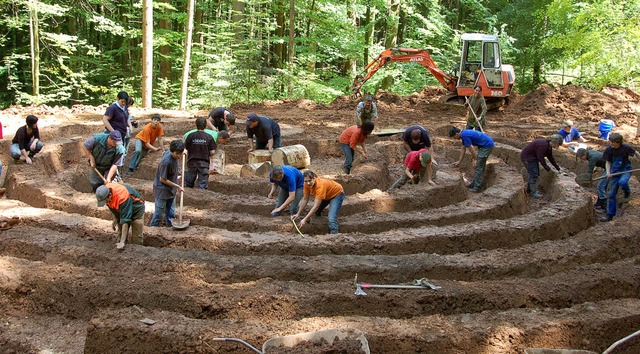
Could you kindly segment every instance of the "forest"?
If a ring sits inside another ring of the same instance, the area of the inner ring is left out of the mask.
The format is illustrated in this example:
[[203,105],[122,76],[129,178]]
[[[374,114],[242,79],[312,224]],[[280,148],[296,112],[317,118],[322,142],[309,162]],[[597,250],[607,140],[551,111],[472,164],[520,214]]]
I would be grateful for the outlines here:
[[[231,103],[304,98],[324,103],[346,94],[353,79],[370,60],[386,48],[400,47],[427,49],[443,71],[451,72],[460,58],[460,35],[475,32],[499,35],[504,63],[513,64],[517,76],[516,89],[523,94],[544,83],[559,85],[570,83],[595,90],[610,84],[638,89],[640,77],[640,0],[492,0],[277,0],[273,1],[251,0],[106,1],[102,0],[0,0],[0,106],[39,104],[71,106],[77,104],[95,105],[112,102],[119,90],[126,90],[145,107],[202,109]],[[405,95],[439,83],[420,65],[395,63],[387,66],[362,87],[366,94],[382,89]]]

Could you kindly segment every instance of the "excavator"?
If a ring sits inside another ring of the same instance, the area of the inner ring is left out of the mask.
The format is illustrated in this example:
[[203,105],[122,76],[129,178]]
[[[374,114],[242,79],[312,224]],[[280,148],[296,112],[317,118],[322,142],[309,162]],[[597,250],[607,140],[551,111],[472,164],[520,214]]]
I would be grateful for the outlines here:
[[447,74],[438,67],[427,50],[423,49],[399,48],[390,48],[385,50],[373,59],[365,68],[363,74],[356,76],[351,87],[354,97],[361,97],[360,89],[376,72],[390,62],[411,62],[419,64],[426,68],[440,83],[440,84],[450,92],[439,100],[443,102],[463,104],[467,96],[474,94],[474,86],[480,85],[489,109],[496,109],[505,104],[512,90],[515,80],[515,73],[512,65],[502,64],[500,46],[496,35],[477,33],[466,33],[461,36],[462,44],[462,54],[459,68],[460,76]]

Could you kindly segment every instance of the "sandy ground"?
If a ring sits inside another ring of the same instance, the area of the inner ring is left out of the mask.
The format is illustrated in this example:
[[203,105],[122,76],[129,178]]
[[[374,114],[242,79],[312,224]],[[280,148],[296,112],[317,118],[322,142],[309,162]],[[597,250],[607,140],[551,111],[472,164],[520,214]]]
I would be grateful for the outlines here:
[[[215,338],[239,338],[268,353],[362,353],[367,346],[371,353],[523,353],[525,348],[570,348],[601,352],[617,340],[640,329],[640,206],[638,177],[631,178],[632,199],[612,222],[602,223],[592,209],[594,189],[577,186],[573,178],[587,167],[564,147],[553,153],[568,174],[541,173],[543,199],[535,200],[526,196],[519,151],[529,140],[557,132],[563,119],[573,119],[592,149],[604,150],[608,142],[596,139],[599,119],[613,119],[628,143],[637,148],[638,94],[612,86],[595,93],[573,86],[554,88],[544,86],[533,92],[512,98],[509,105],[488,114],[488,133],[497,143],[487,167],[487,190],[475,195],[464,188],[473,171],[469,155],[459,169],[449,166],[458,157],[459,143],[448,139],[449,126],[464,126],[465,108],[438,103],[441,89],[427,89],[406,98],[383,92],[376,95],[382,129],[394,129],[419,124],[429,129],[438,163],[434,186],[409,184],[389,193],[387,187],[401,174],[403,153],[398,134],[368,138],[369,159],[358,159],[350,176],[341,173],[342,153],[336,139],[342,130],[353,123],[355,102],[344,96],[325,106],[304,100],[269,102],[231,107],[240,120],[252,111],[275,118],[283,127],[283,145],[304,144],[311,158],[311,169],[342,184],[347,195],[340,213],[340,235],[328,235],[326,212],[297,234],[287,217],[269,217],[274,201],[268,198],[269,182],[263,177],[239,177],[240,168],[247,163],[247,142],[241,128],[223,148],[227,157],[226,173],[211,176],[208,191],[188,190],[184,197],[185,213],[192,225],[183,232],[164,227],[145,227],[145,246],[130,245],[118,253],[108,210],[98,207],[86,179],[87,165],[77,149],[78,143],[102,129],[101,117],[106,107],[13,107],[0,113],[5,138],[0,143],[0,156],[5,166],[0,181],[8,191],[0,201],[1,217],[19,216],[20,224],[0,232],[0,351],[4,353],[248,353],[252,350],[238,343]],[[9,141],[28,113],[38,115],[45,148],[30,165],[9,160]],[[168,141],[193,128],[193,118],[209,113],[133,109],[132,114],[144,125],[152,113],[161,113]],[[134,175],[125,179],[146,198],[146,223],[153,212],[152,182],[160,154],[149,154]],[[267,345],[271,338],[330,329],[362,333],[365,337],[303,341],[289,349]],[[442,288],[399,289],[363,288],[367,295],[355,296],[357,282],[378,285],[411,285],[423,278]],[[640,339],[626,343],[616,353],[640,353]]]

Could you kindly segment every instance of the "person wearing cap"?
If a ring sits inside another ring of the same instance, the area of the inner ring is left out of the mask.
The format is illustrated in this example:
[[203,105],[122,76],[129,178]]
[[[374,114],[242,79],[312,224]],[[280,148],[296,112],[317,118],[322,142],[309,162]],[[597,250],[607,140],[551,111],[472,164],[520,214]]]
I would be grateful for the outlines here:
[[127,132],[130,127],[130,120],[127,105],[129,97],[128,93],[124,91],[120,91],[117,96],[117,100],[107,108],[103,117],[103,121],[106,129],[105,134],[115,130],[119,131],[123,139],[127,134]]
[[183,188],[178,183],[178,177],[180,173],[178,165],[178,161],[184,153],[185,148],[182,140],[176,139],[171,142],[169,151],[165,151],[158,166],[156,175],[153,184],[153,189],[155,206],[155,210],[149,226],[159,226],[164,216],[166,216],[166,226],[172,226],[171,219],[175,218],[175,213],[174,202],[177,189],[183,192]]
[[577,145],[578,141],[583,143],[588,141],[583,137],[582,137],[580,133],[576,127],[574,127],[574,123],[570,120],[566,120],[562,122],[562,128],[556,133],[563,138],[563,145]]
[[196,131],[188,135],[185,141],[185,148],[187,151],[187,169],[185,179],[185,185],[189,188],[194,188],[196,180],[197,179],[199,189],[208,189],[209,170],[210,158],[216,153],[217,145],[212,136],[204,131],[207,125],[204,117],[198,117],[196,120]]
[[40,139],[39,131],[37,123],[39,119],[33,115],[29,115],[26,119],[26,124],[17,130],[10,147],[10,156],[17,162],[22,156],[27,164],[32,164],[32,159],[36,153],[40,152],[44,145]]
[[304,183],[304,179],[302,174],[296,167],[285,165],[283,166],[275,166],[270,172],[270,177],[271,189],[268,195],[268,198],[272,199],[278,187],[280,188],[275,207],[271,212],[271,216],[281,216],[281,212],[287,207],[289,207],[290,215],[295,215],[298,211],[298,206],[303,195]]
[[556,162],[553,155],[553,149],[555,149],[562,145],[563,139],[560,135],[556,134],[544,138],[536,139],[529,143],[522,149],[520,157],[527,170],[529,176],[528,178],[527,191],[533,198],[541,198],[542,194],[538,191],[537,182],[540,173],[539,166],[540,164],[547,172],[551,171],[545,161],[545,157],[553,165],[558,172],[562,171]]
[[[146,156],[148,152],[161,151],[159,150],[165,151],[164,144],[164,133],[161,121],[161,117],[158,113],[151,116],[151,122],[146,125],[135,137],[135,150],[132,156],[128,170],[132,174],[138,167],[142,159]],[[157,138],[158,142],[158,146],[153,146]]]
[[118,166],[123,165],[124,155],[124,148],[122,144],[122,136],[119,131],[115,130],[108,134],[104,133],[96,134],[85,141],[81,145],[82,152],[88,157],[91,168],[89,172],[89,181],[94,191],[100,186],[104,184],[103,177],[107,183],[111,182],[118,177]]
[[215,131],[219,131],[226,130],[231,136],[233,133],[233,127],[235,124],[235,117],[233,113],[228,109],[224,107],[217,107],[212,110],[209,114],[207,120],[207,126],[211,129]]
[[494,147],[494,141],[490,136],[482,132],[468,129],[461,130],[453,126],[448,133],[451,138],[461,140],[462,144],[458,161],[454,162],[451,166],[458,167],[463,160],[467,149],[468,149],[472,157],[472,161],[476,162],[473,182],[467,185],[471,192],[477,193],[481,191],[483,187],[485,167],[488,159]]
[[98,208],[107,205],[113,216],[113,221],[112,226],[113,230],[118,230],[119,240],[115,247],[120,250],[124,249],[126,239],[127,239],[130,227],[132,229],[131,240],[133,244],[143,245],[143,221],[145,209],[144,200],[139,193],[132,187],[126,184],[112,183],[108,183],[97,188],[95,193],[97,198]]
[[304,183],[304,188],[303,197],[297,213],[292,218],[294,221],[299,218],[304,211],[312,194],[314,197],[314,203],[305,217],[300,221],[299,228],[303,228],[313,215],[320,217],[323,210],[329,205],[328,221],[330,234],[337,234],[339,231],[338,214],[344,199],[344,191],[342,186],[337,182],[327,179],[319,177],[311,170],[307,170],[303,173]]
[[[606,162],[605,169],[605,174],[608,181],[608,204],[607,213],[600,221],[611,221],[617,212],[617,196],[619,189],[622,189],[624,196],[621,203],[629,203],[631,196],[631,190],[629,185],[629,181],[631,177],[631,171],[633,168],[629,158],[640,159],[635,150],[629,145],[623,143],[624,139],[622,135],[618,133],[612,133],[609,137],[610,146],[605,149],[603,153],[603,158]],[[615,176],[611,175],[615,173],[622,173]]]
[[[602,177],[606,177],[606,161],[603,157],[603,152],[581,148],[576,151],[576,157],[581,160],[588,161],[588,170],[587,174],[589,179],[593,179],[593,175],[596,167],[602,168],[605,173]],[[597,196],[598,198],[594,206],[597,212],[602,213],[606,212],[607,202],[607,195],[606,191],[607,189],[608,179],[603,178],[599,180],[597,187]]]
[[424,149],[428,152],[430,152],[431,146],[431,142],[430,138],[426,129],[418,125],[414,125],[407,128],[404,132],[402,136],[403,146],[406,153],[413,151],[418,151]]
[[354,153],[358,153],[366,159],[367,155],[365,142],[367,137],[370,135],[374,128],[374,123],[369,120],[364,122],[362,126],[360,127],[356,125],[346,128],[339,137],[341,148],[345,156],[345,161],[343,165],[343,172],[348,175],[351,171],[354,157]]
[[[271,118],[264,116],[259,116],[255,113],[251,113],[247,116],[246,127],[249,148],[248,153],[254,150],[267,149],[272,152],[274,148],[277,148],[281,146],[281,133],[279,124]],[[254,145],[254,136],[255,138],[255,148]]]
[[425,149],[415,151],[410,151],[405,158],[405,162],[404,163],[405,167],[403,175],[389,187],[388,191],[404,186],[410,179],[413,184],[417,184],[421,181],[426,179],[426,182],[432,185],[436,185],[432,180],[432,163],[434,162],[430,153]]
[[474,87],[474,94],[470,96],[465,105],[468,109],[467,122],[466,126],[466,130],[472,130],[483,131],[486,125],[485,117],[488,109],[486,103],[485,99],[482,93],[482,88],[479,84]]
[[361,127],[365,121],[375,121],[374,124],[378,130],[380,128],[378,118],[378,112],[377,105],[373,101],[373,97],[370,95],[365,95],[364,100],[358,103],[356,109],[356,118],[355,120],[356,126]]

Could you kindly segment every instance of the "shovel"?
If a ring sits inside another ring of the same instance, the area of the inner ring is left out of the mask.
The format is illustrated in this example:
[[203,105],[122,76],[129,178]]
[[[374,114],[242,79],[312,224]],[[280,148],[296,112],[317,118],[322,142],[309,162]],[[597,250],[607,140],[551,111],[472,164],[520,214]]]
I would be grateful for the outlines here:
[[[183,189],[180,193],[180,204],[178,214],[178,219],[174,218],[170,220],[171,224],[174,229],[182,230],[187,228],[190,224],[190,219],[183,219],[183,199],[184,193]],[[185,161],[186,157],[183,153],[182,160],[182,169],[181,186],[184,190],[185,168]]]

